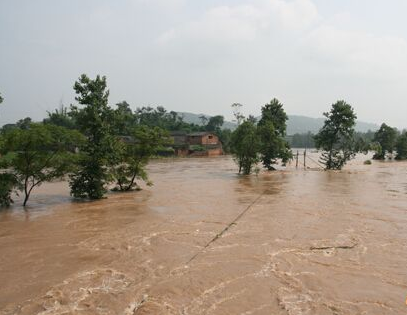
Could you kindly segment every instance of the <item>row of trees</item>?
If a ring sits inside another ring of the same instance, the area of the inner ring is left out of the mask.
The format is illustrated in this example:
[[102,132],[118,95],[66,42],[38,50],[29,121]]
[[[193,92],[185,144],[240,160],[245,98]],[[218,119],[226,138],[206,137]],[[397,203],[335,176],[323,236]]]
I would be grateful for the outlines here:
[[286,134],[286,123],[288,118],[281,103],[276,99],[272,99],[270,103],[263,106],[261,110],[262,114],[258,123],[252,115],[246,118],[241,112],[242,105],[237,103],[233,104],[234,113],[238,126],[231,136],[231,149],[239,168],[239,173],[250,174],[260,161],[267,170],[274,170],[274,166],[280,159],[284,165],[292,156],[290,148],[285,138]]
[[206,117],[200,125],[185,122],[182,115],[172,111],[168,112],[162,107],[139,107],[134,112],[126,101],[118,103],[114,109],[108,105],[109,93],[105,77],[98,76],[93,80],[83,74],[74,85],[77,105],[72,105],[68,108],[61,104],[60,108],[48,113],[48,117],[41,123],[33,123],[29,117],[20,120],[15,124],[4,125],[0,132],[0,205],[9,205],[13,202],[12,198],[13,192],[24,194],[24,205],[26,205],[33,189],[45,182],[68,176],[72,196],[78,198],[101,199],[114,184],[113,191],[127,191],[137,188],[137,180],[142,180],[151,185],[146,170],[147,162],[159,152],[168,154],[169,132],[174,131],[194,132],[199,131],[210,131],[219,136],[225,151],[229,151],[232,130],[221,128],[224,122],[223,116]]
[[24,205],[26,205],[34,188],[45,182],[55,180],[68,174],[72,197],[98,199],[103,198],[110,184],[115,184],[114,190],[127,191],[137,187],[136,181],[140,179],[150,184],[145,167],[150,159],[164,144],[169,142],[168,132],[159,126],[148,126],[141,122],[129,123],[134,115],[130,115],[128,105],[122,103],[114,110],[108,106],[109,93],[105,77],[98,76],[93,80],[83,74],[74,85],[78,105],[72,106],[69,111],[65,108],[49,113],[49,117],[42,123],[32,123],[30,119],[21,120],[14,126],[3,128],[0,135],[0,205],[5,206],[10,205],[13,201],[11,197],[13,192],[24,194]]
[[[402,160],[407,158],[407,132],[399,133],[396,129],[383,124],[377,132],[355,133],[355,126],[357,117],[352,107],[344,101],[339,101],[332,105],[331,110],[323,114],[326,118],[323,126],[317,134],[294,135],[291,140],[295,140],[307,147],[312,143],[318,149],[322,150],[320,161],[329,170],[339,170],[359,152],[375,151],[374,159],[383,159],[397,151],[396,159]],[[262,107],[262,115],[258,123],[254,117],[245,118],[240,111],[241,104],[232,104],[238,127],[232,134],[231,149],[239,168],[239,173],[250,174],[260,161],[268,170],[272,170],[279,159],[284,164],[293,157],[286,136],[286,126],[287,116],[282,105],[276,98],[269,103]]]

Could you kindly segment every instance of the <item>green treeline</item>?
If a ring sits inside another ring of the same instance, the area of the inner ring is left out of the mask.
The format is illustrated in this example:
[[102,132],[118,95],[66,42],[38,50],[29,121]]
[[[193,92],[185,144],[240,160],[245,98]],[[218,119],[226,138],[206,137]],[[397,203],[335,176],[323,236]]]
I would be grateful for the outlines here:
[[[325,119],[324,125],[316,135],[310,133],[287,136],[286,131],[288,118],[282,104],[275,98],[261,108],[261,117],[257,119],[253,116],[245,117],[241,112],[242,105],[238,103],[233,104],[232,108],[237,126],[236,130],[222,129],[224,122],[223,116],[206,117],[201,115],[201,125],[184,122],[182,115],[172,111],[168,112],[162,107],[139,107],[134,112],[126,101],[120,102],[114,107],[108,106],[109,94],[106,77],[97,76],[94,80],[83,74],[74,84],[75,97],[76,103],[68,108],[63,106],[52,112],[40,123],[35,123],[28,117],[2,127],[0,131],[0,206],[7,206],[13,203],[12,197],[13,193],[22,194],[26,205],[33,190],[43,183],[68,177],[72,196],[76,198],[99,199],[103,198],[109,189],[116,191],[128,191],[139,188],[138,182],[143,181],[148,185],[152,184],[148,177],[146,166],[151,158],[160,154],[172,154],[170,131],[192,132],[207,131],[216,134],[222,143],[224,151],[232,154],[237,164],[239,172],[246,175],[260,170],[259,165],[270,171],[280,162],[283,166],[293,157],[291,147],[316,148],[322,151],[320,161],[327,170],[334,169],[340,170],[358,152],[374,151],[374,159],[383,160],[389,158],[400,160],[407,159],[407,132],[401,132],[383,123],[377,132],[357,133],[354,129],[357,118],[353,108],[343,100],[333,104],[329,112],[324,113]],[[0,93],[0,104],[4,101]]]
[[[205,120],[202,125],[192,124],[184,122],[182,117],[175,112],[168,112],[162,107],[142,107],[132,111],[129,104],[125,101],[119,103],[113,108],[108,105],[109,94],[106,77],[97,76],[94,80],[83,74],[74,84],[77,104],[72,105],[68,108],[61,105],[59,109],[49,113],[42,123],[34,123],[29,117],[22,119],[15,123],[3,126],[0,132],[0,206],[7,206],[13,203],[12,193],[22,194],[24,198],[23,205],[26,205],[33,190],[41,184],[68,176],[72,196],[78,198],[99,199],[104,197],[110,187],[116,191],[128,191],[139,188],[137,182],[142,180],[151,186],[146,170],[146,166],[151,158],[161,153],[171,153],[171,140],[169,131],[207,131],[215,133],[223,144],[224,151],[228,152],[232,131],[220,129],[224,122],[223,116],[215,116]],[[0,103],[4,100],[0,94]]]

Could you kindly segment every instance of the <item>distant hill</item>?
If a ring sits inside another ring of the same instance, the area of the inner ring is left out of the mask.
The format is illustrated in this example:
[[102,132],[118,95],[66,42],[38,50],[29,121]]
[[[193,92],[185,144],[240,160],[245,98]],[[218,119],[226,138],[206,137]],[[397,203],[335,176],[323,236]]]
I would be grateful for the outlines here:
[[[313,133],[317,133],[324,124],[325,118],[313,118],[304,116],[294,115],[288,115],[289,119],[287,123],[287,134],[290,135],[297,133],[305,133],[309,131]],[[360,132],[375,131],[380,128],[376,124],[357,121],[356,125],[355,130]]]
[[[295,115],[288,115],[289,119],[287,123],[287,134],[292,135],[296,133],[305,133],[310,132],[314,133],[318,132],[323,125],[325,118],[314,118],[305,116]],[[186,112],[178,112],[179,115],[183,116],[185,122],[194,123],[200,125],[201,121],[199,117],[203,115],[208,118],[212,116],[201,114],[197,114]],[[355,129],[360,132],[375,131],[380,127],[375,124],[358,121]],[[234,129],[236,128],[236,124],[232,122],[225,121],[223,128]]]

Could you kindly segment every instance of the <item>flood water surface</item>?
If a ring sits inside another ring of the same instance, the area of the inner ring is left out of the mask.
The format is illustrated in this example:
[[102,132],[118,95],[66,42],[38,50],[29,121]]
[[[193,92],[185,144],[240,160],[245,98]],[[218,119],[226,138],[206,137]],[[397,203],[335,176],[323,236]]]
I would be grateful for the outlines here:
[[341,172],[326,172],[316,169],[298,170],[292,165],[283,170],[246,177],[236,175],[236,166],[230,157],[201,159],[181,159],[155,162],[150,165],[150,172],[154,185],[137,192],[109,194],[108,199],[92,202],[72,202],[66,182],[47,184],[33,193],[30,207],[25,211],[17,203],[12,209],[0,211],[0,314],[260,314],[407,314],[407,163],[389,162],[363,166],[363,157],[354,161]]

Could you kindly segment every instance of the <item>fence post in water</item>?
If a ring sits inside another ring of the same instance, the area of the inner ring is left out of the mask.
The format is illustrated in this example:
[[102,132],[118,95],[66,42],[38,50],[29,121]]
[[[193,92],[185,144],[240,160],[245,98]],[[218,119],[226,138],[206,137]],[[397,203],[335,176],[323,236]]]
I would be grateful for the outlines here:
[[296,168],[298,168],[299,153],[299,152],[297,149],[296,160]]
[[306,154],[307,150],[305,148],[304,153],[304,169],[306,169]]

